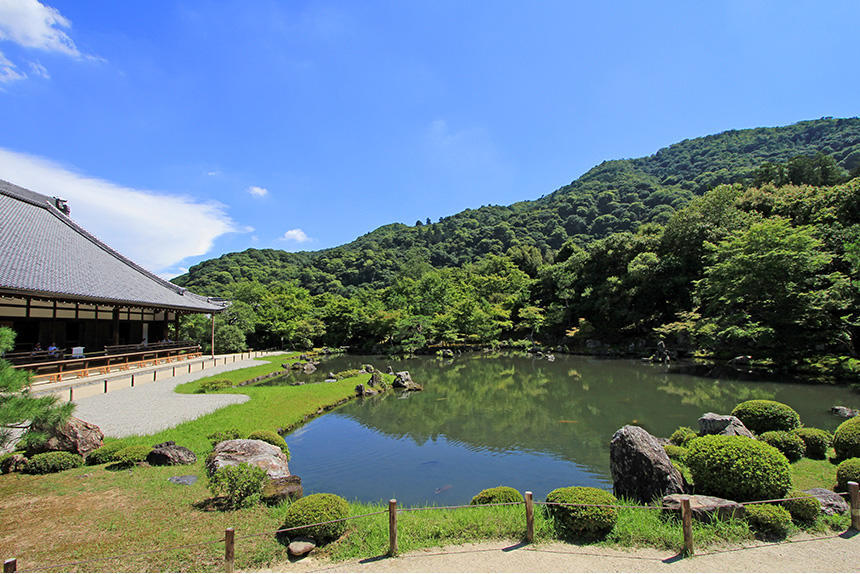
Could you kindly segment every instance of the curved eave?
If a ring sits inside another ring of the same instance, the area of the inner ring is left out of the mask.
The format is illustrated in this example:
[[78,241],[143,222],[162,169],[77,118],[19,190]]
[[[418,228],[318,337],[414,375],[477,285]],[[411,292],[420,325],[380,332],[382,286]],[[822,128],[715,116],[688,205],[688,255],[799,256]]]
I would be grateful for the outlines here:
[[104,304],[140,308],[177,311],[196,313],[221,313],[230,305],[219,306],[212,304],[205,306],[182,306],[158,304],[157,303],[88,296],[84,295],[33,290],[26,290],[0,287],[0,295],[9,295],[21,297],[31,297],[52,300],[59,300],[67,302],[81,302],[89,304]]

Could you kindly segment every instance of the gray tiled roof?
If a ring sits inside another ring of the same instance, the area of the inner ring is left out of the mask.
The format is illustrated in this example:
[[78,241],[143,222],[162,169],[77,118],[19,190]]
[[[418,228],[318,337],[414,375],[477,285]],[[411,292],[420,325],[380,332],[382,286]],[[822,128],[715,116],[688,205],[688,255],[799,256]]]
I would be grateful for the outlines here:
[[80,301],[95,301],[142,307],[162,308],[200,312],[216,312],[224,309],[224,304],[192,293],[152,274],[116,252],[83,229],[57,208],[54,199],[0,180],[0,293],[12,293]]

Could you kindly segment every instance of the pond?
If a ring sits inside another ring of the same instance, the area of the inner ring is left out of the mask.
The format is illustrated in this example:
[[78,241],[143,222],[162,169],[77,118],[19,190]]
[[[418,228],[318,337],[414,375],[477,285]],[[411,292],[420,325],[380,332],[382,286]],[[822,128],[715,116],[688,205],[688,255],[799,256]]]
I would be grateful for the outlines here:
[[625,424],[637,424],[657,436],[667,436],[680,425],[697,428],[697,419],[705,412],[728,413],[739,402],[750,399],[772,399],[794,406],[806,425],[832,430],[842,421],[828,412],[832,405],[858,406],[860,396],[843,387],[712,379],[668,373],[664,367],[629,361],[558,355],[556,361],[506,354],[463,354],[450,361],[425,356],[396,362],[383,357],[345,356],[330,358],[313,375],[293,374],[263,384],[287,384],[298,379],[309,383],[324,379],[329,371],[335,372],[369,363],[380,369],[408,370],[425,391],[411,394],[386,393],[382,396],[356,400],[314,420],[285,437],[292,453],[291,471],[302,477],[306,493],[330,491],[351,500],[374,502],[396,497],[401,504],[463,504],[483,488],[501,485],[533,491],[539,499],[556,487],[575,485],[611,488],[608,443],[614,432]]

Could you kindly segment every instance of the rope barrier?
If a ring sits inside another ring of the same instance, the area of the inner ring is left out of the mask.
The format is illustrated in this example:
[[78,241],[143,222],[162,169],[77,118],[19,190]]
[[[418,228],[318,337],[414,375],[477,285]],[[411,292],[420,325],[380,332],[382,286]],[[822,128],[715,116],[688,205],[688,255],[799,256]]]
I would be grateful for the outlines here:
[[645,509],[658,510],[669,509],[670,507],[663,506],[643,505],[621,505],[601,504],[579,503],[569,503],[543,502],[535,501],[534,505],[555,506],[580,507],[618,508],[626,508]]
[[522,502],[507,502],[503,503],[492,503],[477,505],[440,506],[423,507],[413,508],[406,508],[398,509],[397,512],[399,513],[430,510],[457,509],[467,509],[488,507],[497,506],[510,506],[514,505],[519,506],[525,504]]
[[317,523],[304,525],[282,529],[251,534],[246,534],[239,537],[237,535],[237,539],[246,538],[265,536],[270,536],[276,534],[317,526],[337,523],[372,516],[384,514],[388,514],[388,510],[385,510],[359,515]]
[[182,549],[204,546],[224,542],[225,538],[204,542],[196,543],[165,548],[156,550],[141,552],[133,552],[105,557],[84,560],[38,567],[31,570],[38,572],[43,571],[52,570],[63,567],[72,566],[94,562],[106,561],[129,557],[144,556],[162,553]]

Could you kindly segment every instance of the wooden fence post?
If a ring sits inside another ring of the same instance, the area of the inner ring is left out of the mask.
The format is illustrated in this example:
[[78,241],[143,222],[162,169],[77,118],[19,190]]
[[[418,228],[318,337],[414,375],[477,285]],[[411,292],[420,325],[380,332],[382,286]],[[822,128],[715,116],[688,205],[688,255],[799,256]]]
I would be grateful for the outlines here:
[[131,377],[131,387],[134,387],[134,376],[136,375],[132,374]]
[[692,525],[692,515],[689,497],[685,497],[680,500],[681,506],[681,512],[683,529],[684,547],[683,553],[687,556],[691,556],[694,555]]
[[525,491],[526,531],[526,541],[530,543],[534,542],[534,517],[533,494],[531,491]]
[[235,532],[233,527],[225,529],[225,547],[224,568],[224,572],[232,573],[234,570],[234,536]]
[[17,560],[18,559],[14,558],[4,560],[3,573],[13,573],[17,572]]
[[855,530],[860,531],[860,486],[857,482],[849,481],[848,486],[850,501],[851,527]]
[[69,402],[73,402],[74,398],[73,397],[73,387],[70,387],[69,390]]
[[190,374],[192,369],[192,365],[189,361],[188,368],[188,373]]
[[396,499],[390,499],[389,504],[389,556],[394,556],[398,553],[397,536],[397,503]]
[[104,381],[104,394],[107,394],[108,392],[108,381],[106,378]]

